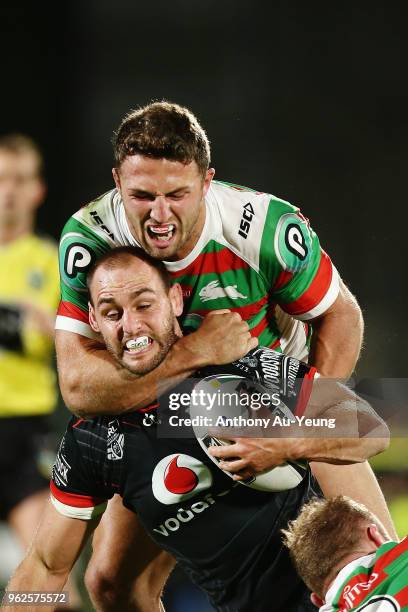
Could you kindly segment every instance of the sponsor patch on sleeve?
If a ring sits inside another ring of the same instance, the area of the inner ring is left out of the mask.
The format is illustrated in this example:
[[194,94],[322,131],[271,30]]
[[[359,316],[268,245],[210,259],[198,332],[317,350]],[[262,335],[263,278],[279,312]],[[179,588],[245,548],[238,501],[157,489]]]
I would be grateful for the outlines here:
[[62,237],[60,245],[60,271],[63,282],[69,287],[76,291],[87,292],[86,283],[86,276],[88,271],[95,261],[102,253],[98,252],[95,243],[91,240],[78,233],[69,233]]
[[309,227],[305,219],[293,213],[288,213],[281,216],[276,228],[274,240],[274,246],[277,258],[283,269],[293,272],[297,272],[303,269],[307,266],[311,256],[312,250],[312,240]]

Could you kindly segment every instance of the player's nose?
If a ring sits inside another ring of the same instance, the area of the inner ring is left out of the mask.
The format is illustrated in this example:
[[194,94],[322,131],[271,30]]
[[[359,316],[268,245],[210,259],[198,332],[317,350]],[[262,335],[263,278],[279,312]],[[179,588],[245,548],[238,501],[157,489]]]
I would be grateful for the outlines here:
[[169,204],[164,196],[157,196],[152,203],[150,217],[158,223],[164,223],[168,222],[171,217],[171,209]]
[[141,329],[143,324],[138,313],[132,310],[124,310],[122,318],[122,327],[124,336],[133,336],[137,334]]

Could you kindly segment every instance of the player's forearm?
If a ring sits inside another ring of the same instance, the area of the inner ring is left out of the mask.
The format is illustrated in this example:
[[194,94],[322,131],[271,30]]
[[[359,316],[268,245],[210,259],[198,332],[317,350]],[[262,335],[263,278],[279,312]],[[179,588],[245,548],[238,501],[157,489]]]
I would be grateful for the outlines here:
[[[325,462],[339,464],[358,463],[384,451],[388,447],[390,434],[387,425],[363,399],[344,388],[344,392],[349,394],[339,401],[321,411],[314,406],[308,407],[298,429],[297,436],[303,436],[295,446],[296,458],[306,458],[311,461]],[[339,393],[339,388],[336,384],[335,392]],[[320,381],[324,384],[333,381]]]
[[[6,592],[41,592],[43,593],[48,592],[57,593],[61,591],[67,581],[69,574],[69,568],[63,571],[53,572],[32,550],[21,563],[12,577],[7,587]],[[24,605],[24,610],[39,612],[43,610],[49,611],[58,605],[50,606],[42,606],[33,602],[33,606],[28,605]],[[7,606],[7,610],[19,612],[22,604],[14,606]]]
[[353,371],[360,354],[363,337],[364,325],[361,311],[355,299],[346,287],[342,284],[339,296],[332,308],[321,317],[312,322],[313,328],[312,344],[309,359],[309,363],[316,367],[322,376],[348,379]]
[[64,359],[58,360],[59,368],[59,378],[62,395],[66,404],[71,411],[79,416],[90,417],[103,414],[118,414],[146,406],[157,398],[159,386],[161,393],[188,377],[201,365],[197,356],[189,351],[182,338],[175,343],[160,366],[142,376],[137,376],[122,367],[115,361],[104,347],[81,337],[82,351],[71,367],[69,358],[64,354]]
[[383,451],[387,447],[388,443],[387,439],[383,437],[375,438],[325,438],[320,437],[316,438],[303,438],[296,440],[296,448],[293,460],[305,458],[310,461],[330,463],[331,464],[344,465],[363,462],[367,459]]
[[191,375],[198,369],[211,364],[225,364],[239,359],[258,344],[258,340],[251,336],[248,325],[238,314],[226,310],[208,314],[199,330],[175,342],[161,364],[145,375],[134,375],[114,360],[103,345],[71,332],[56,330],[56,346],[61,392],[67,405],[73,413],[87,417],[103,414],[117,414],[144,407],[153,401],[162,393]]
[[311,467],[314,474],[317,479],[325,497],[332,497],[341,494],[346,495],[357,501],[362,503],[368,507],[373,513],[377,515],[386,528],[392,538],[398,540],[396,532],[382,492],[375,476],[368,462],[351,465],[329,465],[325,463],[311,463]]

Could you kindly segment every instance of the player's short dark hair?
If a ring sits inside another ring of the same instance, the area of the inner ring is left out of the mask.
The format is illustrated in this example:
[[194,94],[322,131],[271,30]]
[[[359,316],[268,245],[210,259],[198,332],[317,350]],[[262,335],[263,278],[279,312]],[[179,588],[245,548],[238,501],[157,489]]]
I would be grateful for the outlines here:
[[187,164],[194,160],[198,167],[200,174],[204,177],[208,169],[210,161],[210,145],[205,132],[192,112],[186,108],[174,103],[164,101],[151,103],[144,107],[132,111],[124,117],[113,137],[113,143],[115,162],[117,169],[127,156],[140,154],[154,158],[165,158],[172,161],[177,161]]
[[90,289],[95,272],[101,267],[104,267],[108,269],[113,269],[121,266],[123,259],[127,256],[134,257],[146,263],[155,269],[158,273],[167,292],[171,288],[171,279],[170,275],[162,261],[152,257],[141,248],[134,246],[121,246],[108,251],[98,259],[96,261],[90,269],[87,275],[87,283],[89,298],[92,304],[92,301]]
[[39,176],[42,176],[44,172],[44,161],[42,151],[36,142],[28,136],[20,133],[10,133],[8,134],[0,135],[0,149],[15,154],[30,153],[34,155],[37,161],[37,171]]

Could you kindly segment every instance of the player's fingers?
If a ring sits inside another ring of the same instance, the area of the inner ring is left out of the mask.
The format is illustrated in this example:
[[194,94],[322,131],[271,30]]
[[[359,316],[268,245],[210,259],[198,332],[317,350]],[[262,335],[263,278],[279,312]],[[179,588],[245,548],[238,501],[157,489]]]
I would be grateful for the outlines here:
[[237,473],[232,475],[233,480],[238,481],[243,481],[253,477],[254,473],[249,469],[245,469]]
[[217,309],[219,310],[214,310],[207,313],[206,316],[207,317],[213,316],[213,315],[229,313],[232,312],[228,309]]
[[237,452],[233,443],[232,445],[220,446],[210,446],[208,450],[209,454],[214,457],[220,459],[227,459],[232,457],[237,458]]
[[259,343],[258,338],[256,337],[251,337],[251,338],[248,343],[248,352],[253,349],[257,347]]
[[236,459],[238,460],[230,461],[220,461],[219,466],[221,469],[227,471],[231,473],[236,473],[240,472],[249,466],[247,466],[247,461],[242,459]]

